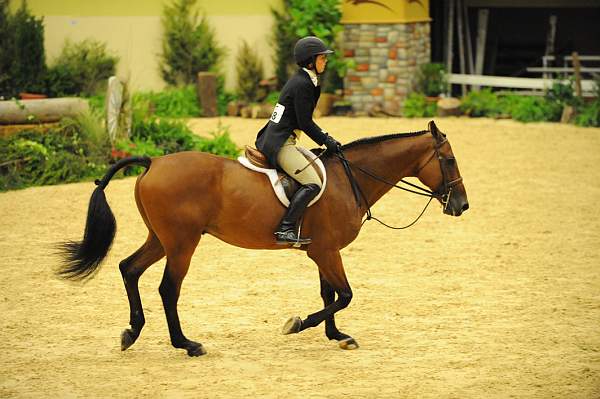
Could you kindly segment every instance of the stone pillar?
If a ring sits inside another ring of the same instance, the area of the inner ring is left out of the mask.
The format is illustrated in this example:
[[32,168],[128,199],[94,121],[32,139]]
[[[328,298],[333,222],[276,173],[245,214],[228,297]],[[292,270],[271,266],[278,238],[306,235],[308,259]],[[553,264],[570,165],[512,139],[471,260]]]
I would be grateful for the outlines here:
[[375,107],[382,109],[387,113],[395,115],[400,114],[403,101],[412,90],[416,79],[416,73],[420,65],[430,62],[430,21],[420,22],[397,23],[389,24],[346,24],[344,32],[344,56],[355,61],[355,69],[349,69],[344,81],[345,97],[353,104],[353,109],[358,115],[366,114]]

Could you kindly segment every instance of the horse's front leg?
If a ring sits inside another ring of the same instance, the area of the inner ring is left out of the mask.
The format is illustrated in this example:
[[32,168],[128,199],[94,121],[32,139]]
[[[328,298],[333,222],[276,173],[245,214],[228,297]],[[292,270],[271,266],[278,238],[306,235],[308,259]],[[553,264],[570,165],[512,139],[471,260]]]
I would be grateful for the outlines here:
[[[297,333],[305,329],[317,326],[326,319],[326,330],[328,338],[340,341],[340,347],[344,349],[355,349],[359,347],[354,339],[346,334],[340,333],[335,325],[334,318],[334,314],[338,311],[348,306],[352,298],[352,292],[346,277],[339,251],[335,250],[325,251],[312,251],[309,249],[308,254],[318,265],[321,278],[321,291],[325,306],[325,308],[319,311],[309,315],[303,320],[299,317],[293,317],[286,322],[283,329],[283,334],[288,334]],[[338,296],[337,300],[333,300],[336,292]]]
[[[345,345],[349,342],[350,336],[339,331],[335,323],[335,316],[333,315],[325,319],[325,332],[327,337],[331,340],[335,340],[340,341],[340,346]],[[320,272],[319,274],[320,280],[320,291],[325,307],[326,307],[333,303],[335,298],[335,291],[329,283],[323,276]],[[357,345],[355,341],[353,343]]]

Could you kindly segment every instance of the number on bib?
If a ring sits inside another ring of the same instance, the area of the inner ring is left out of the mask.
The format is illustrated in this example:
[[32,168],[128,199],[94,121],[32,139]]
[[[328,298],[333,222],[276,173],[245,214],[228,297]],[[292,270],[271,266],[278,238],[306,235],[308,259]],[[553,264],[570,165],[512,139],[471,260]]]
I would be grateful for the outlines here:
[[285,110],[285,106],[281,105],[282,104],[277,103],[275,107],[271,117],[270,120],[275,123],[279,123],[283,114]]

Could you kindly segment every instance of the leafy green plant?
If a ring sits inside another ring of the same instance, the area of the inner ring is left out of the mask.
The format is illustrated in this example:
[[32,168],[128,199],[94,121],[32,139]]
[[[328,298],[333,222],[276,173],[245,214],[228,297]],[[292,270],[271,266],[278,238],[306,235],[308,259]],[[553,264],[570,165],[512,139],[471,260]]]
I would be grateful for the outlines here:
[[594,81],[594,91],[595,99],[587,103],[580,103],[577,109],[578,113],[575,119],[575,124],[580,126],[593,127],[600,127],[600,77],[596,77]]
[[273,105],[276,105],[280,95],[280,93],[279,91],[275,91],[270,93],[269,93],[265,101],[266,102]]
[[579,126],[590,127],[600,127],[600,98],[597,97],[596,99],[589,103],[581,105],[578,109],[578,113],[575,118],[575,124]]
[[507,100],[508,106],[505,105],[504,108],[510,115],[514,119],[523,122],[548,121],[559,121],[562,111],[562,106],[558,103],[549,101],[542,97],[526,96],[510,96]]
[[0,97],[7,99],[15,97],[21,92],[29,91],[34,92],[44,92],[44,77],[46,72],[45,59],[43,18],[37,18],[31,14],[27,6],[27,2],[23,0],[20,7],[14,14],[9,13],[9,0],[0,0]]
[[[341,13],[340,0],[283,0],[282,12],[271,9],[275,20],[272,42],[275,48],[276,58],[275,62],[279,88],[283,86],[291,74],[296,69],[292,51],[296,41],[301,38],[310,35],[319,37],[327,45],[334,50],[340,48],[337,39],[343,28],[341,24]],[[328,56],[327,72],[324,79],[323,92],[332,92],[336,89],[341,88],[342,79],[350,63],[342,58],[339,51]]]
[[255,102],[259,100],[258,98],[259,84],[264,76],[264,70],[262,62],[258,55],[245,40],[243,40],[239,49],[236,59],[237,85],[237,90],[240,100],[247,102]]
[[194,149],[200,151],[202,151],[231,158],[236,158],[239,154],[240,150],[237,146],[231,139],[228,127],[224,126],[219,123],[216,130],[210,133],[210,138],[201,137],[195,136],[199,138]]
[[196,80],[198,72],[216,69],[226,50],[217,44],[214,32],[205,16],[200,19],[198,11],[195,7],[198,0],[174,0],[163,8],[162,24],[164,35],[162,45],[162,53],[160,63],[161,74],[166,83],[177,86],[193,84]]
[[293,72],[297,69],[292,50],[296,42],[299,38],[291,27],[291,17],[288,10],[291,8],[291,0],[282,0],[282,4],[279,8],[271,7],[271,14],[274,20],[273,29],[270,39],[270,43],[274,51],[273,61],[275,66],[275,73],[277,80],[278,89],[281,89]]
[[219,115],[227,115],[227,107],[229,103],[233,101],[238,100],[238,94],[234,92],[228,91],[225,87],[225,79],[223,75],[217,75],[217,111]]
[[63,120],[58,127],[54,127],[43,133],[34,130],[24,131],[12,136],[0,139],[0,173],[0,191],[31,186],[64,183],[92,179],[104,173],[107,167],[110,145],[106,134],[103,129],[100,121],[96,115],[91,114]]
[[545,96],[546,100],[559,104],[562,106],[570,105],[571,106],[577,106],[581,104],[581,100],[577,97],[575,95],[573,87],[573,79],[569,79],[569,80],[565,82],[559,81],[555,81],[552,86],[548,91]]
[[435,116],[437,109],[437,105],[435,102],[429,103],[423,94],[414,92],[409,94],[403,105],[403,116],[411,118],[414,117],[426,117]]
[[427,63],[420,66],[417,76],[417,91],[421,92],[427,96],[438,96],[446,90],[447,86],[447,82],[445,70],[445,66],[443,64],[435,63]]
[[119,57],[109,54],[105,43],[92,39],[87,39],[77,43],[66,40],[60,54],[49,69],[46,81],[47,93],[52,96],[78,95],[91,96],[106,88],[106,80],[115,73]]
[[190,85],[179,88],[171,88],[158,92],[142,92],[134,93],[132,98],[134,113],[141,113],[141,115],[177,118],[188,117],[197,117],[201,115],[200,109],[196,94],[195,86]]
[[480,117],[484,116],[493,117],[500,115],[502,110],[500,102],[497,95],[488,88],[486,88],[479,91],[470,91],[461,101],[461,111],[465,114],[472,117]]

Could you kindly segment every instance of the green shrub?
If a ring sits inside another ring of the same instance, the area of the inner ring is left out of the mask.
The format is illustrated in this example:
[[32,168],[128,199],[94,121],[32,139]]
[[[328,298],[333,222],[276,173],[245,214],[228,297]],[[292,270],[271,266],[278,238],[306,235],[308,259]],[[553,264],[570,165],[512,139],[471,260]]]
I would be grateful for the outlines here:
[[92,113],[95,113],[99,115],[104,115],[106,111],[105,112],[106,102],[106,98],[105,94],[98,94],[87,98],[88,104],[90,109]]
[[231,158],[235,158],[239,155],[240,151],[236,144],[231,139],[228,127],[219,124],[216,130],[210,133],[211,138],[200,137],[195,146],[195,150],[206,152]]
[[227,107],[229,103],[233,101],[238,100],[238,94],[230,91],[226,90],[225,85],[225,79],[223,75],[217,75],[217,111],[219,115],[227,115]]
[[104,131],[97,116],[91,114],[63,120],[58,127],[49,129],[45,134],[37,131],[24,131],[10,137],[0,139],[0,157],[3,161],[0,167],[0,191],[38,185],[44,185],[64,183],[92,179],[106,172],[110,146],[107,135]]
[[[275,51],[275,63],[279,89],[283,86],[290,76],[297,68],[293,55],[293,48],[297,40],[308,35],[317,36],[322,40],[333,50],[341,48],[337,43],[338,34],[342,32],[340,0],[283,0],[282,12],[271,9],[275,21],[273,35],[271,41]],[[342,82],[347,70],[352,65],[338,52],[328,55],[327,73],[324,77],[323,92],[332,92],[342,87]]]
[[276,105],[280,95],[280,93],[279,91],[275,91],[270,93],[269,93],[265,101],[270,104],[275,105]]
[[297,68],[293,55],[293,48],[296,42],[299,38],[291,27],[291,17],[289,13],[291,6],[291,0],[282,0],[282,6],[276,8],[271,6],[271,14],[274,20],[273,29],[270,39],[270,43],[273,48],[274,52],[273,62],[275,66],[275,73],[277,80],[277,86],[280,90]]
[[568,105],[576,107],[581,104],[580,98],[576,97],[574,92],[573,85],[573,79],[569,79],[566,83],[559,81],[554,82],[552,86],[548,91],[545,96],[546,100],[560,105],[564,107]]
[[575,120],[575,124],[580,126],[591,127],[600,127],[600,77],[597,77],[594,82],[595,99],[588,103],[582,103],[578,105],[577,110],[577,114]]
[[141,115],[177,118],[190,117],[197,117],[201,115],[199,104],[197,99],[195,86],[190,85],[179,88],[171,88],[158,92],[142,92],[134,93],[132,100],[134,112],[140,113]]
[[582,105],[578,108],[578,112],[575,118],[575,124],[579,126],[590,127],[600,127],[600,98],[596,98],[595,100],[589,103]]
[[437,96],[446,91],[447,83],[445,71],[445,67],[443,64],[435,63],[427,63],[420,66],[417,76],[417,91],[423,93],[427,96]]
[[429,103],[423,94],[414,92],[409,94],[403,105],[403,116],[411,118],[414,117],[426,117],[435,116],[437,109],[437,103]]
[[53,65],[49,69],[46,81],[47,93],[52,96],[80,95],[89,96],[95,95],[100,91],[106,89],[107,79],[115,74],[118,57],[108,54],[106,44],[92,39],[87,39],[78,43],[67,40]]
[[170,4],[165,6],[163,10],[162,24],[164,35],[162,43],[162,53],[160,63],[161,73],[164,81],[169,84],[178,86],[196,83],[198,72],[216,69],[226,50],[217,44],[214,32],[204,15],[200,20],[198,10],[194,8],[198,0],[175,0]]
[[0,0],[0,97],[7,99],[18,96],[19,92],[41,92],[45,91],[44,78],[46,72],[45,59],[43,18],[36,18],[30,13],[26,1],[22,1],[20,8],[13,14],[9,13],[9,0]]
[[151,119],[150,120],[134,122],[131,140],[135,143],[139,143],[152,141],[159,150],[164,154],[194,150],[208,152],[218,155],[233,157],[239,153],[239,150],[230,137],[228,130],[220,125],[217,131],[211,133],[212,138],[208,139],[195,135],[187,126],[183,121],[161,119],[163,120]]
[[481,116],[495,117],[501,114],[502,108],[498,96],[494,93],[488,87],[479,91],[472,91],[462,98],[461,109],[462,113],[472,117],[483,117]]
[[523,122],[550,121],[559,121],[562,113],[562,105],[556,102],[550,101],[543,97],[511,95],[506,97],[503,101],[502,109],[512,117],[512,119]]
[[240,100],[247,102],[255,102],[259,101],[259,84],[264,75],[264,70],[262,62],[254,49],[244,40],[243,40],[236,58],[237,86],[237,90]]

